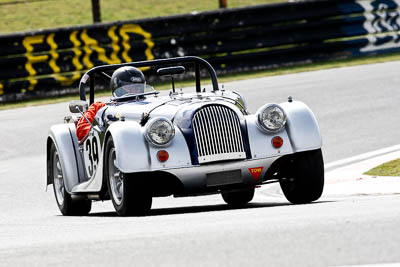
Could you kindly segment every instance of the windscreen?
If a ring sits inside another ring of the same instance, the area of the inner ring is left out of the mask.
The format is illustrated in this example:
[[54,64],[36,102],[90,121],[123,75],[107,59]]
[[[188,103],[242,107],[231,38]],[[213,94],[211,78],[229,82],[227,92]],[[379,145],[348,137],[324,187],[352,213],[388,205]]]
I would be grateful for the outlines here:
[[120,97],[127,94],[132,95],[141,94],[155,91],[153,87],[144,83],[129,83],[120,87],[114,91],[114,96],[116,97]]

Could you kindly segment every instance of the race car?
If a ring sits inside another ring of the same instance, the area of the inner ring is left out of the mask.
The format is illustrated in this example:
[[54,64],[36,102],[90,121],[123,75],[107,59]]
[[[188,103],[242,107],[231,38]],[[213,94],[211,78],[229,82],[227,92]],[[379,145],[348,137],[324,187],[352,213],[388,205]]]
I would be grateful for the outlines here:
[[[309,203],[320,198],[324,185],[324,164],[321,150],[322,140],[316,118],[308,106],[289,97],[287,101],[279,104],[267,102],[254,114],[250,114],[244,97],[239,93],[219,88],[216,72],[208,62],[198,57],[188,56],[184,57],[99,66],[92,68],[83,75],[79,83],[80,99],[69,103],[70,112],[77,115],[65,115],[64,123],[51,126],[47,140],[47,186],[53,184],[56,202],[63,215],[86,215],[91,211],[92,201],[111,200],[117,214],[123,216],[148,214],[151,210],[152,198],[172,195],[177,197],[219,194],[228,205],[241,208],[253,199],[255,188],[268,183],[279,183],[287,200],[294,204]],[[163,97],[155,89],[136,77],[129,78],[132,82],[138,80],[142,85],[133,88],[129,83],[121,83],[113,77],[122,68],[143,68],[171,81],[171,92]],[[100,82],[113,88],[113,97],[97,113],[91,122],[85,115],[88,105],[95,103],[95,88]],[[190,93],[175,92],[175,79],[185,76],[193,75],[195,79],[195,91]],[[90,132],[82,139],[78,139],[76,129],[80,118],[90,124]],[[201,82],[207,72],[211,81],[211,90],[201,90]],[[91,97],[87,102],[86,91]]]

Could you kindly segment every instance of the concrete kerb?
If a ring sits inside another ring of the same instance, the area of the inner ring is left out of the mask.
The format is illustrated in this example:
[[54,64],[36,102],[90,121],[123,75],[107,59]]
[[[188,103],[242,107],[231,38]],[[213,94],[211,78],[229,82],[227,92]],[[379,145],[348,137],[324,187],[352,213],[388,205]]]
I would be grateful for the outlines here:
[[[387,162],[400,158],[400,145],[368,153],[348,159],[349,165],[342,165],[345,161],[338,162],[326,165],[325,182],[325,187],[323,196],[366,195],[400,194],[400,177],[378,176],[370,176],[362,174],[375,167]],[[338,167],[334,168],[334,166],[342,166]]]
[[[325,164],[325,185],[324,192],[322,197],[375,195],[400,194],[400,177],[381,177],[364,175],[363,173],[381,164],[400,158],[400,145],[382,149],[331,163]],[[264,196],[273,197],[283,196],[279,184],[271,184],[273,185],[264,186],[260,191]]]

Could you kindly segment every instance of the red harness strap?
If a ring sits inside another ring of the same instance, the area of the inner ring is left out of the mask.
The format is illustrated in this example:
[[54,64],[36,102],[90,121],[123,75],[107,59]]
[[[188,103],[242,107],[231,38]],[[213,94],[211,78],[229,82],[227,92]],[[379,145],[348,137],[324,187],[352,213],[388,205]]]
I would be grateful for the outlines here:
[[[78,122],[76,132],[78,139],[78,140],[82,140],[89,132],[91,128],[91,125],[86,121],[87,120],[83,117],[82,116]],[[84,114],[88,119],[91,123],[93,123],[95,115],[97,114],[98,110],[105,106],[105,104],[101,102],[94,102]]]

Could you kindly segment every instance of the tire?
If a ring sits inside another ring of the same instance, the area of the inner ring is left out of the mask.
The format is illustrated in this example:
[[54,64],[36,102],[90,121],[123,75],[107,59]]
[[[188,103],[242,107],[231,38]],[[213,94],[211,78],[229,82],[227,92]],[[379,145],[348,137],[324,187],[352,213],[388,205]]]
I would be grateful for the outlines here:
[[82,216],[86,215],[90,212],[92,203],[91,200],[84,198],[73,198],[65,189],[63,172],[59,158],[59,154],[53,142],[50,151],[50,159],[49,170],[51,175],[53,179],[53,188],[56,200],[56,202],[61,213],[66,216]]
[[145,215],[150,211],[152,203],[152,197],[148,190],[148,188],[143,180],[135,174],[124,173],[119,170],[115,163],[116,161],[116,152],[112,138],[108,138],[106,145],[105,170],[105,179],[107,179],[109,194],[116,212],[120,216],[140,216]]
[[294,154],[283,166],[286,171],[283,178],[280,179],[280,185],[283,192],[288,201],[294,204],[303,204],[312,202],[320,198],[322,194],[324,185],[324,163],[321,149],[303,152]]
[[244,206],[253,199],[255,190],[254,188],[243,191],[229,192],[225,193],[221,193],[223,199],[229,206],[234,207],[242,207]]

